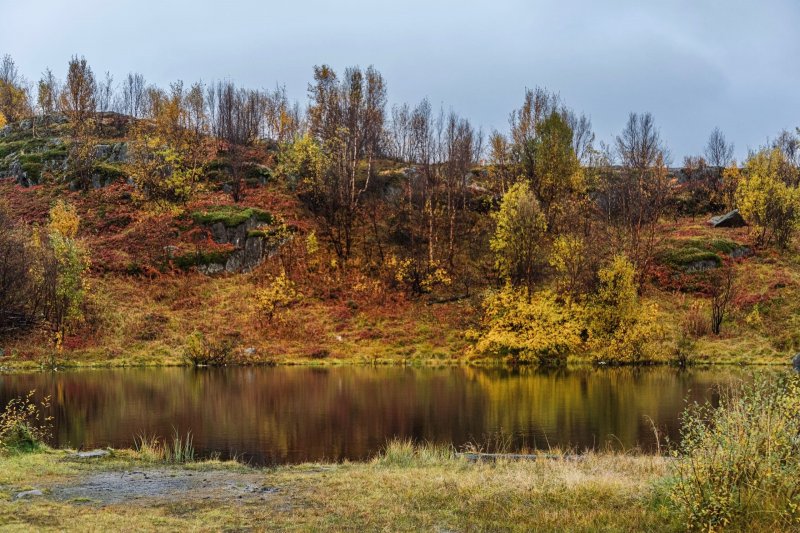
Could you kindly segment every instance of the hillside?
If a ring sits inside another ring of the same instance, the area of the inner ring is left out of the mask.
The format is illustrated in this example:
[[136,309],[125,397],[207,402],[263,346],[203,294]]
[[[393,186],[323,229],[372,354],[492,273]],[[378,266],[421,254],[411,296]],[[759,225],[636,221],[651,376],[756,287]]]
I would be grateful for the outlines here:
[[[194,339],[200,339],[204,352],[225,351],[225,362],[326,364],[344,362],[408,362],[441,363],[494,361],[470,348],[467,331],[480,327],[484,290],[501,286],[487,245],[500,195],[493,194],[492,167],[473,167],[463,197],[467,217],[461,228],[471,245],[457,251],[460,259],[434,275],[452,277],[415,290],[415,281],[405,278],[402,255],[408,240],[397,227],[397,216],[390,213],[417,174],[417,169],[385,158],[359,167],[359,173],[376,172],[365,188],[370,201],[358,213],[353,247],[364,251],[343,266],[325,237],[324,219],[292,180],[277,176],[278,148],[260,142],[238,153],[230,145],[205,139],[206,156],[197,189],[185,203],[147,202],[129,176],[131,132],[137,120],[108,112],[99,116],[92,140],[89,171],[83,178],[73,175],[76,142],[64,117],[37,118],[6,126],[0,133],[0,196],[16,220],[29,226],[46,226],[50,209],[58,199],[74,206],[80,219],[78,237],[91,257],[85,319],[70,329],[55,349],[48,328],[38,326],[3,337],[1,366],[185,364]],[[711,228],[706,213],[683,216],[677,211],[658,222],[654,259],[641,286],[642,302],[657,305],[658,321],[662,328],[653,355],[639,362],[784,363],[800,348],[799,306],[800,268],[797,253],[754,246],[749,228]],[[734,270],[737,288],[719,336],[709,333],[703,324],[709,301],[707,275],[724,264]],[[265,314],[263,297],[283,274],[291,281],[290,294]],[[680,343],[687,327],[696,328],[690,349]],[[570,361],[594,360],[590,354],[575,353]],[[234,186],[242,186],[236,202],[231,193]],[[244,176],[240,185],[233,180],[234,171]]]
[[[251,180],[238,204],[224,190],[225,154],[206,163],[202,189],[185,205],[158,206],[137,201],[134,187],[125,177],[127,138],[124,127],[94,140],[96,157],[90,188],[80,191],[68,180],[67,147],[71,141],[57,119],[33,132],[30,121],[6,127],[0,135],[0,195],[16,218],[28,224],[46,226],[48,213],[55,200],[65,200],[75,206],[81,221],[78,237],[87,247],[92,260],[89,281],[93,318],[67,334],[58,364],[99,365],[183,364],[187,338],[196,331],[214,339],[232,339],[236,346],[233,358],[242,363],[328,363],[342,361],[376,362],[411,360],[454,360],[465,346],[461,331],[474,313],[469,302],[436,303],[412,299],[353,268],[346,271],[330,267],[332,257],[323,252],[313,259],[306,256],[306,237],[318,230],[316,221],[287,187],[269,178],[268,167],[261,162],[271,162],[273,155],[267,148],[252,149],[247,162],[265,175]],[[259,318],[254,292],[284,270],[292,271],[300,301],[279,318],[268,323]],[[51,360],[53,348],[46,330],[34,330],[3,339],[1,365],[36,365]]]

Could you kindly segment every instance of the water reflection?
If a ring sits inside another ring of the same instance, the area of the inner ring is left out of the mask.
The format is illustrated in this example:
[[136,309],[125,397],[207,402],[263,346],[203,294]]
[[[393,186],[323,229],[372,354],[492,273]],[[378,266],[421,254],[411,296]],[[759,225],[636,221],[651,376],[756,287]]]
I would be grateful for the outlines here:
[[51,395],[55,445],[90,448],[101,446],[130,447],[138,434],[169,436],[174,430],[193,433],[196,450],[202,456],[216,451],[227,457],[235,455],[259,464],[322,460],[362,459],[373,455],[389,438],[404,437],[463,445],[502,432],[517,447],[571,446],[581,449],[608,445],[652,449],[655,443],[650,420],[671,439],[677,439],[678,418],[687,401],[700,401],[712,397],[715,386],[746,378],[749,374],[735,370],[681,370],[666,368],[581,369],[550,371],[460,368],[432,369],[350,367],[346,368],[242,368],[192,370],[183,368],[102,370],[12,375],[0,376],[0,405],[35,388],[38,396]]

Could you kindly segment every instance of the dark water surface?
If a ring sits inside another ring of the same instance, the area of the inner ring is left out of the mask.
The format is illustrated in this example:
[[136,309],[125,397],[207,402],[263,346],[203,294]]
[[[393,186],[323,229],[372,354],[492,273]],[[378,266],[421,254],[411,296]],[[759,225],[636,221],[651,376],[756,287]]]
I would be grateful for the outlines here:
[[651,422],[672,439],[678,438],[679,417],[687,402],[715,397],[715,386],[747,378],[750,374],[732,369],[684,370],[665,368],[580,369],[550,371],[460,368],[433,369],[348,367],[336,368],[249,368],[193,369],[184,368],[96,370],[0,375],[0,405],[35,388],[38,397],[51,395],[51,413],[54,418],[53,445],[77,447],[132,447],[135,436],[192,432],[197,455],[206,456],[216,451],[224,458],[236,456],[256,464],[291,463],[313,460],[365,459],[375,454],[390,438],[409,438],[462,445],[501,435],[511,439],[512,448],[557,446],[583,449],[607,446],[652,450],[655,445]]

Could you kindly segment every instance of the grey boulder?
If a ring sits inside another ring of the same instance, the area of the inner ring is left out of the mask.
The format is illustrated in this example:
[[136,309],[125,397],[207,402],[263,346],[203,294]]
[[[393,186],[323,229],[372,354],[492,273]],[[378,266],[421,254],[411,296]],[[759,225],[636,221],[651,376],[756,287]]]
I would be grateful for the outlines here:
[[737,209],[735,209],[725,214],[713,217],[709,220],[709,224],[713,227],[728,228],[734,228],[746,226],[746,222]]

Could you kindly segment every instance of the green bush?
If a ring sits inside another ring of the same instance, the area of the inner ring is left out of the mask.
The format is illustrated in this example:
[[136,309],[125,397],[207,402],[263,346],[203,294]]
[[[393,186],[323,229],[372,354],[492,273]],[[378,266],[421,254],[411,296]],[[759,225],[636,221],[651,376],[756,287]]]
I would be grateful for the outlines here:
[[676,460],[671,469],[670,498],[687,527],[692,530],[714,531],[721,530],[767,530],[784,531],[800,529],[800,416],[800,375],[785,375],[772,378],[757,378],[753,384],[743,385],[723,392],[718,408],[709,404],[695,405],[685,412],[682,422],[681,443],[675,452]]
[[262,180],[268,181],[272,178],[272,174],[270,170],[266,167],[259,165],[254,165],[247,166],[245,173],[246,179],[258,181]]
[[41,163],[26,163],[21,165],[21,168],[24,173],[29,181],[37,183],[40,180],[43,167]]

